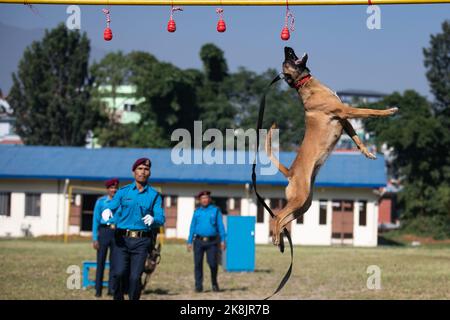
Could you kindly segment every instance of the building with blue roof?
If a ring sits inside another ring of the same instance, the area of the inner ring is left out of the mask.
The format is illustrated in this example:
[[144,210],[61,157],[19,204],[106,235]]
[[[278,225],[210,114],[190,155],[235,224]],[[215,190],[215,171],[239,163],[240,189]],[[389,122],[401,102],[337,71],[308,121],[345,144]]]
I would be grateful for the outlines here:
[[[233,152],[209,154],[201,150],[185,150],[182,154],[175,149],[108,148],[92,149],[77,147],[62,147],[6,145],[0,147],[0,236],[18,236],[29,234],[36,236],[46,234],[89,234],[92,229],[92,212],[96,199],[105,192],[103,181],[117,176],[123,185],[132,182],[131,164],[139,157],[149,157],[152,161],[151,184],[163,194],[167,220],[165,228],[165,237],[187,238],[189,225],[195,206],[195,194],[204,189],[212,190],[213,199],[225,215],[256,215],[255,238],[256,243],[270,243],[270,216],[257,202],[251,187],[251,170],[254,154],[250,152]],[[386,170],[383,155],[378,154],[376,160],[370,160],[357,152],[333,152],[321,169],[315,181],[313,201],[311,207],[303,217],[293,222],[290,227],[294,243],[311,245],[350,244],[361,246],[375,246],[377,241],[378,190],[386,185]],[[284,190],[288,181],[274,168],[263,151],[258,158],[257,170],[259,189],[275,212],[284,206]],[[288,167],[297,155],[292,152],[281,152],[278,157]]]

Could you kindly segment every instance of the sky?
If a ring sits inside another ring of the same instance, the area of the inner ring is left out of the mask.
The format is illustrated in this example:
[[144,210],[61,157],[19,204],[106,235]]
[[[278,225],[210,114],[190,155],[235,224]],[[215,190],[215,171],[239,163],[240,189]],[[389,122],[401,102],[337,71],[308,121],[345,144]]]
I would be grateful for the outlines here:
[[[121,50],[125,52],[140,50],[152,53],[160,60],[172,63],[181,68],[202,68],[198,52],[204,43],[214,43],[224,51],[230,71],[235,71],[241,66],[256,72],[261,72],[273,67],[280,71],[283,58],[283,47],[287,45],[293,47],[299,56],[305,52],[309,55],[308,65],[315,77],[334,90],[354,89],[378,91],[384,93],[413,89],[432,99],[425,75],[422,48],[429,46],[430,35],[441,32],[441,24],[446,19],[450,19],[450,4],[433,4],[429,5],[391,5],[381,6],[381,30],[369,30],[365,24],[368,17],[367,6],[290,6],[295,18],[295,30],[288,41],[281,41],[280,34],[284,24],[285,6],[224,6],[224,17],[228,30],[222,34],[215,31],[218,18],[214,6],[184,6],[182,12],[176,12],[174,16],[178,30],[173,34],[166,31],[170,10],[170,6],[111,6],[111,28],[113,32],[113,40],[109,42],[103,41],[103,32],[106,22],[101,6],[81,6],[81,31],[86,32],[91,40],[91,45],[106,52]],[[0,23],[27,30],[52,28],[64,21],[70,16],[66,13],[67,5],[35,5],[34,11],[23,5],[0,4]],[[8,66],[0,60],[0,73],[7,72]],[[0,39],[2,50],[6,50],[10,44]]]

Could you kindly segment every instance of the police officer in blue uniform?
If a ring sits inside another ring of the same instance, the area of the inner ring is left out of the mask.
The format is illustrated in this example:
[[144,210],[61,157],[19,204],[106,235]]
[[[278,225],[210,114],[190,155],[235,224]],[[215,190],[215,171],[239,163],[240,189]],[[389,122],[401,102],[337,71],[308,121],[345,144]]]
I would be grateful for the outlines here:
[[108,219],[110,221],[105,221],[102,217],[103,210],[106,209],[106,204],[112,200],[118,189],[119,183],[118,179],[114,178],[106,181],[105,186],[108,194],[100,198],[96,202],[93,215],[93,226],[92,230],[93,246],[97,251],[97,262],[95,286],[96,293],[95,294],[96,297],[101,297],[103,286],[103,280],[106,257],[107,257],[109,248],[109,256],[110,266],[108,290],[108,295],[112,295],[113,279],[112,274],[113,264],[111,260],[114,248],[115,226],[112,219]]
[[222,219],[222,214],[220,209],[211,203],[210,191],[202,191],[197,196],[201,205],[194,211],[191,223],[189,237],[187,241],[187,247],[188,251],[194,250],[195,289],[196,292],[203,292],[203,258],[206,251],[207,260],[211,273],[212,290],[216,292],[220,290],[217,282],[219,243],[221,250],[225,250],[225,230]]
[[113,282],[114,286],[113,291],[115,300],[123,300],[126,290],[130,300],[139,300],[141,292],[141,276],[144,270],[145,263],[152,240],[153,232],[165,224],[165,217],[161,195],[147,183],[150,176],[151,161],[147,158],[140,158],[132,165],[132,170],[135,181],[119,189],[112,201],[107,204],[107,209],[104,211],[105,215],[113,216],[112,211],[121,208],[120,214],[114,216],[114,220],[116,224],[116,231],[115,246],[113,254],[113,263],[114,267]]

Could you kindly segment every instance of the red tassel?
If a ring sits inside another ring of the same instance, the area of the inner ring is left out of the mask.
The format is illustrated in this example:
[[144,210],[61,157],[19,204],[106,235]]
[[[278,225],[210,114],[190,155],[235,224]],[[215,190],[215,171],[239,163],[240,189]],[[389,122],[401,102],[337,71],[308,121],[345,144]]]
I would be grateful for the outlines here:
[[289,40],[290,36],[290,33],[288,27],[285,26],[282,30],[281,35],[281,39],[285,41]]
[[176,31],[176,24],[175,22],[171,17],[168,23],[167,30],[167,31],[172,33]]
[[222,33],[226,31],[226,25],[224,20],[223,19],[219,19],[218,23],[217,24],[217,31]]
[[105,27],[104,34],[104,39],[105,41],[109,41],[111,40],[113,36],[112,34],[112,30],[108,27],[106,29]]

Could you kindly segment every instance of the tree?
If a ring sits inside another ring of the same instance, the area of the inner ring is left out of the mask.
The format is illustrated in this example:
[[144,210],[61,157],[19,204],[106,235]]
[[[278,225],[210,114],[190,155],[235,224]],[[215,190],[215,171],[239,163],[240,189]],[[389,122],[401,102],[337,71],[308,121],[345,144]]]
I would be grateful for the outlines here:
[[[399,107],[399,112],[395,117],[371,119],[365,120],[365,126],[367,130],[375,135],[375,139],[378,145],[385,143],[394,149],[396,172],[404,188],[399,192],[399,205],[402,211],[402,218],[406,224],[414,224],[415,219],[421,218],[422,224],[427,221],[432,229],[437,225],[434,217],[440,217],[439,224],[443,228],[450,225],[450,191],[449,184],[450,163],[446,146],[448,133],[448,129],[435,117],[430,103],[416,92],[409,89],[402,94],[396,93],[386,97],[380,102],[373,104],[368,107],[383,109],[394,106]],[[441,228],[439,234],[443,233]]]
[[203,67],[205,75],[206,81],[214,83],[219,83],[223,82],[225,78],[228,74],[228,68],[227,63],[224,56],[224,52],[219,48],[213,44],[209,43],[204,45],[203,45],[200,51],[200,57],[203,63]]
[[91,73],[94,79],[94,85],[99,86],[110,86],[111,90],[107,92],[111,94],[113,99],[115,102],[117,88],[118,86],[130,83],[130,79],[132,70],[128,59],[121,51],[109,53],[98,63],[94,63],[91,67]]
[[235,128],[234,119],[236,111],[229,101],[225,83],[229,76],[227,63],[222,50],[213,44],[209,43],[202,46],[199,56],[203,64],[203,71],[197,91],[200,114],[200,118],[197,120],[202,120],[203,129],[215,128],[221,130],[224,134],[226,129]]
[[63,23],[54,29],[46,32],[43,40],[34,42],[25,51],[23,56],[19,63],[18,72],[13,74],[13,84],[10,94],[10,102],[16,118],[16,131],[26,144],[39,145],[73,145],[78,146],[85,145],[87,133],[97,125],[103,118],[100,107],[91,101],[92,80],[88,72],[88,64],[90,48],[90,44],[85,32],[82,36],[78,31],[69,31]]
[[450,120],[450,19],[442,23],[442,33],[434,35],[431,35],[430,46],[431,47],[423,49],[424,58],[424,64],[427,70],[426,75],[432,92],[435,98],[435,110],[438,115],[441,115],[447,118],[447,123],[450,123],[449,118]]
[[432,235],[440,238],[450,236],[450,136],[449,132],[450,122],[450,25],[448,20],[442,24],[443,33],[431,36],[430,47],[423,50],[424,56],[424,64],[427,70],[426,75],[435,99],[434,103],[430,103],[414,91],[405,91],[403,95],[395,93],[387,97],[382,101],[369,107],[384,108],[394,106],[399,107],[399,113],[394,117],[378,119],[369,119],[365,121],[366,129],[375,134],[377,145],[385,143],[394,150],[395,162],[395,171],[403,186],[399,194],[399,204],[406,231],[422,235]]

